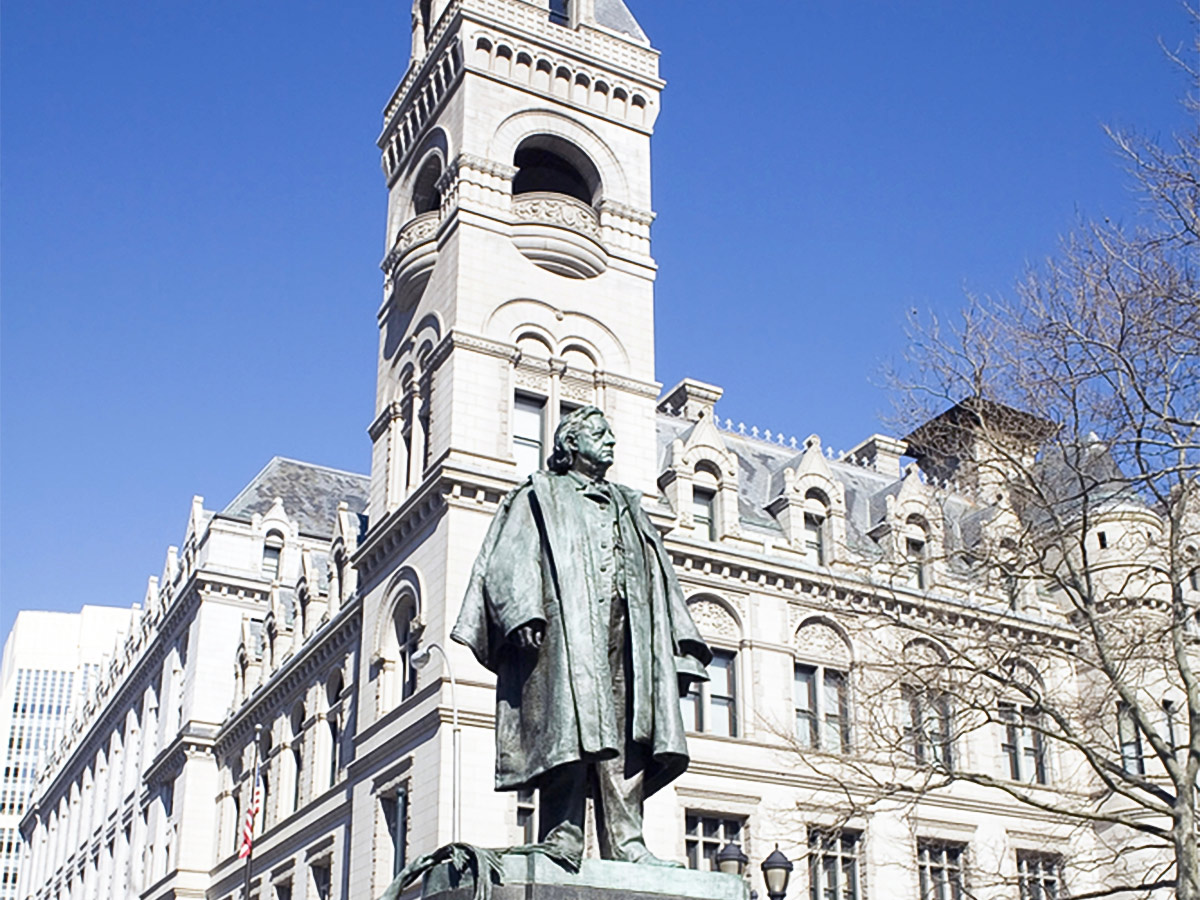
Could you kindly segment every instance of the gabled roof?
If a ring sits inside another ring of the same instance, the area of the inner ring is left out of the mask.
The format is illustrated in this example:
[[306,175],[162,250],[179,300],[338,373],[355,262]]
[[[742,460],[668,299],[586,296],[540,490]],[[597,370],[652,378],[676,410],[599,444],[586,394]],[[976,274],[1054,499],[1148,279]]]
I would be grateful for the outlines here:
[[275,456],[224,509],[222,515],[247,521],[255,514],[266,514],[277,497],[281,499],[288,516],[297,521],[300,531],[309,535],[331,537],[335,532],[337,504],[345,500],[352,512],[360,514],[366,510],[370,480],[367,476]]

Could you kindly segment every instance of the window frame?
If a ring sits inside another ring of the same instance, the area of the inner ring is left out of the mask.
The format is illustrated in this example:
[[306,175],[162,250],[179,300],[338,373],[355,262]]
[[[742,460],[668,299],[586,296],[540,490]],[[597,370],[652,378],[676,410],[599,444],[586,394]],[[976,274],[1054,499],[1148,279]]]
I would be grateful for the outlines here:
[[[1007,761],[1010,780],[1033,785],[1048,786],[1050,782],[1050,772],[1048,752],[1045,736],[1039,726],[1041,715],[1035,708],[1010,701],[1001,701],[998,705],[998,718],[1004,730],[1001,743],[1002,754]],[[1033,759],[1033,773],[1026,770],[1026,759]]]
[[[968,845],[962,842],[933,838],[918,838],[917,845],[918,889],[919,900],[964,900],[968,895]],[[956,858],[950,859],[952,853]]]
[[1144,746],[1141,733],[1131,707],[1123,701],[1118,703],[1116,715],[1117,725],[1117,741],[1123,770],[1128,774],[1142,776],[1146,774]]
[[[1016,854],[1017,881],[1020,900],[1057,900],[1066,896],[1063,874],[1063,858],[1061,854],[1051,852],[1017,849]],[[1046,890],[1047,885],[1051,885],[1051,890]]]
[[[726,844],[737,843],[749,857],[750,829],[748,816],[703,809],[684,809],[684,854],[686,868],[697,871],[719,871],[715,857]],[[707,824],[716,824],[713,833],[709,835]],[[701,865],[701,860],[708,860],[708,869]],[[696,827],[693,834],[693,820]]]
[[[718,737],[737,738],[741,736],[739,708],[738,675],[738,651],[720,646],[713,646],[713,662],[708,665],[710,670],[719,657],[727,661],[729,694],[713,694],[711,679],[694,685],[688,695],[680,698],[681,715],[687,732]],[[717,732],[710,727],[715,718],[713,699],[720,701],[719,707],[728,711],[728,733]],[[687,708],[693,711],[690,715]]]
[[409,826],[409,792],[406,786],[398,786],[378,796],[379,808],[383,826],[383,831],[392,855],[389,879],[394,879],[407,864],[409,844],[408,836]]
[[[809,900],[826,900],[831,897],[841,900],[862,900],[863,896],[861,871],[862,855],[862,832],[855,830],[809,826],[807,838],[807,862],[809,878]],[[828,875],[833,875],[833,885],[828,882]]]
[[[523,456],[522,450],[536,452],[538,461],[536,467],[529,472],[518,472],[522,477],[544,469],[548,455],[548,416],[549,400],[544,396],[524,391],[518,390],[514,392],[510,451],[520,471],[524,466],[520,461]],[[536,411],[538,422],[538,437],[536,443],[531,436],[518,432],[518,413],[523,410],[531,415]]]
[[[901,712],[905,723],[903,740],[907,751],[917,765],[941,765],[947,771],[954,770],[953,709],[949,692],[927,685],[901,683]],[[927,727],[930,722],[937,723],[937,730]]]
[[[797,740],[806,749],[833,753],[850,754],[853,750],[853,727],[851,694],[849,669],[816,662],[796,660],[793,666],[793,685],[794,733]],[[799,703],[800,670],[808,670],[812,675],[808,692],[811,708],[804,711]],[[838,712],[833,717],[825,710],[825,703],[829,693],[827,684],[832,674],[839,683],[836,689]],[[837,747],[826,746],[826,737],[830,732],[830,722],[839,723],[835,732],[838,736]],[[809,723],[808,733],[805,737],[800,726],[802,714],[805,721]]]

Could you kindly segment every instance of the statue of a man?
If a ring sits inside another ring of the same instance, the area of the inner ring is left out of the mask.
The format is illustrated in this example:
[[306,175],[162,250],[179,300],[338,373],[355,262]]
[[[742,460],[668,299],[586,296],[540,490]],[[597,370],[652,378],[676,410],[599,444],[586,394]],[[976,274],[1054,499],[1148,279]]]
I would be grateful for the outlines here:
[[604,480],[613,461],[614,435],[601,410],[589,406],[565,415],[557,430],[548,472],[537,472],[503,500],[480,551],[453,638],[469,646],[482,664],[497,674],[496,790],[540,789],[539,841],[573,860],[582,856],[585,803],[589,792],[594,796],[601,855],[607,859],[670,866],[649,852],[642,837],[643,799],[685,771],[689,759],[678,699],[691,682],[703,680],[712,653],[697,633],[661,538],[642,509],[639,492]]

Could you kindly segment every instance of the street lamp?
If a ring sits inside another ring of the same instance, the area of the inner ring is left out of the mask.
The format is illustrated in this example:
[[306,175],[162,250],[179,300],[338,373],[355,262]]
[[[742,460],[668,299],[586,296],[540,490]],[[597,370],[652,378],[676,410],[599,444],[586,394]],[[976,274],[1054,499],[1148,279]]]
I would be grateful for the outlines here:
[[743,875],[748,858],[738,843],[730,842],[720,849],[715,858],[718,870],[723,873],[738,876]]
[[432,642],[412,657],[411,662],[415,668],[422,669],[429,663],[432,651],[437,651],[442,658],[446,673],[450,681],[451,689],[450,695],[452,711],[452,742],[453,764],[452,799],[452,842],[459,843],[461,839],[461,732],[456,694],[456,682],[448,655],[439,643]]
[[761,866],[770,900],[783,900],[787,890],[788,883],[793,866],[792,862],[781,852],[776,844],[775,850],[764,860]]

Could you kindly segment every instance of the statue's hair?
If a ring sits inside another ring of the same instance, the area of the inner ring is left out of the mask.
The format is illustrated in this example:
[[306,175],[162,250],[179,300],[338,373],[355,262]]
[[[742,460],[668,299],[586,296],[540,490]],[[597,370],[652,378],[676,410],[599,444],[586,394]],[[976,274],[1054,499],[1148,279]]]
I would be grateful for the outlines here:
[[574,462],[574,450],[567,445],[567,439],[576,437],[585,422],[596,416],[604,417],[603,411],[594,406],[585,406],[572,411],[562,418],[555,432],[553,451],[547,462],[547,466],[552,472],[563,474],[571,468]]

